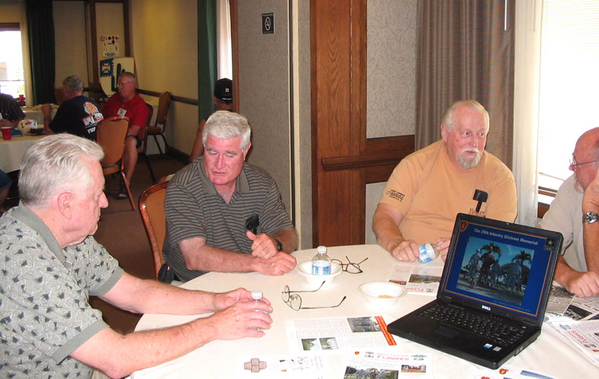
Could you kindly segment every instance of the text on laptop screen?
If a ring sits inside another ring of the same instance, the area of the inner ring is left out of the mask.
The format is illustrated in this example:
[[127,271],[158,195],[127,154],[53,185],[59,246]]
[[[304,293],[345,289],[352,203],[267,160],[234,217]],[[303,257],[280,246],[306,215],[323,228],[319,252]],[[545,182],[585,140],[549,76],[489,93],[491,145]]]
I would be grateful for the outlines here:
[[545,283],[552,277],[549,262],[555,249],[556,239],[544,237],[541,233],[537,235],[471,221],[461,220],[459,224],[459,229],[454,232],[452,247],[455,251],[453,257],[448,256],[448,264],[451,270],[441,285],[446,293],[469,300],[473,300],[503,310],[516,312],[526,317],[539,318]]

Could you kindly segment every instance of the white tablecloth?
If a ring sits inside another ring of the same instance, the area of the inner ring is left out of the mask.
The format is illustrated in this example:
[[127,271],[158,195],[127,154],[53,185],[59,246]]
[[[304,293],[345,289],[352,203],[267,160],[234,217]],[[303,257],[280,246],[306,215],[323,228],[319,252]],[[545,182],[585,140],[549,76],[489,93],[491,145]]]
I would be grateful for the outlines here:
[[22,158],[28,148],[41,138],[44,136],[12,136],[11,140],[6,141],[4,140],[0,140],[0,169],[5,172],[9,172],[19,170]]
[[[364,272],[356,275],[343,273],[316,293],[303,296],[304,306],[320,306],[336,304],[344,295],[348,298],[339,308],[293,311],[281,300],[281,291],[286,284],[293,290],[309,290],[307,280],[298,274],[297,268],[290,273],[280,277],[271,277],[256,273],[239,274],[229,273],[209,273],[183,285],[187,288],[223,292],[239,287],[263,291],[265,297],[271,301],[274,309],[272,327],[263,338],[228,341],[214,341],[174,361],[134,373],[131,378],[135,379],[200,377],[205,378],[239,378],[240,370],[235,364],[237,356],[278,356],[292,353],[288,346],[285,324],[286,320],[302,318],[316,318],[382,315],[388,323],[432,300],[434,296],[409,294],[401,298],[396,305],[390,308],[378,308],[368,304],[357,288],[363,283],[374,281],[387,281],[395,271],[418,263],[402,263],[395,260],[386,252],[376,245],[331,247],[328,252],[331,257],[345,261],[347,255],[353,263],[369,257],[361,266]],[[590,378],[599,376],[599,369],[583,357],[556,332],[546,325],[537,341],[506,363],[510,366],[532,370],[549,375],[553,378]],[[479,378],[487,374],[491,378],[504,378],[496,372],[455,357],[395,336],[398,351],[433,355],[433,378]],[[136,331],[181,324],[197,317],[187,316],[149,315],[142,316]],[[343,378],[344,367],[341,355],[332,354],[327,357],[335,364],[335,373],[324,378]],[[315,253],[315,249],[293,253],[299,263],[310,260]],[[438,259],[428,264],[441,265],[442,261]]]

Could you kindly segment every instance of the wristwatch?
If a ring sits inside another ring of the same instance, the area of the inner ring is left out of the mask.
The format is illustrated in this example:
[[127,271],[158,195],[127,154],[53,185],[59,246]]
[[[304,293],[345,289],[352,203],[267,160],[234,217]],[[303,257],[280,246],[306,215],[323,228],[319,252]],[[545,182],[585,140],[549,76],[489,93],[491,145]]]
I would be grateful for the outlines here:
[[583,222],[591,224],[597,222],[599,218],[599,214],[595,212],[587,211],[583,216]]
[[277,250],[282,252],[283,250],[283,244],[278,239],[274,238],[277,243]]

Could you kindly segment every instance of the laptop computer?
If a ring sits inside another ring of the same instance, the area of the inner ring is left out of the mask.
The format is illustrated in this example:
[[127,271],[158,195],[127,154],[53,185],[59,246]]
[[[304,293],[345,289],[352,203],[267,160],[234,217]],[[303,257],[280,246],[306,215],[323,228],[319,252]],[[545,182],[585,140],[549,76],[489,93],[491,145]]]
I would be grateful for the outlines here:
[[[561,249],[563,238],[561,233],[464,214],[457,214],[449,249],[436,299],[388,325],[389,332],[484,366],[495,369],[532,343],[540,334],[558,255]],[[497,329],[490,324],[504,324]]]

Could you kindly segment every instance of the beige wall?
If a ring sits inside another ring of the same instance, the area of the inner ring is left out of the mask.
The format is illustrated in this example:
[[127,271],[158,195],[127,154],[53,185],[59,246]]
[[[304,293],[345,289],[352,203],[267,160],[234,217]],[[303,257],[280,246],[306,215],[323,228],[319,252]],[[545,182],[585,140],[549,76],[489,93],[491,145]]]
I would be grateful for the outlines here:
[[5,23],[16,23],[20,22],[21,14],[21,10],[20,6],[21,1],[17,0],[0,0],[0,22]]

